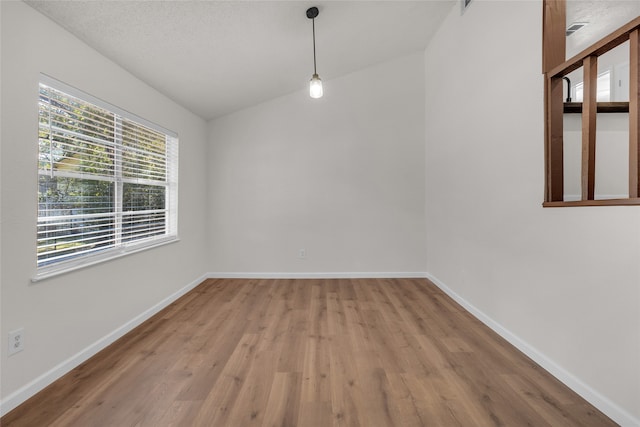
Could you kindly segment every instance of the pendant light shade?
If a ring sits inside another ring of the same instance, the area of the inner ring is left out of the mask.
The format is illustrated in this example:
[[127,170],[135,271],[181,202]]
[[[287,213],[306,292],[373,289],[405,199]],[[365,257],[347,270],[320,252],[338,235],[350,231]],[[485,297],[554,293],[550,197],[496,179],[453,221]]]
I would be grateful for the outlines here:
[[310,94],[311,98],[321,98],[323,95],[323,91],[322,82],[318,75],[314,73],[311,80],[310,81]]
[[310,7],[306,12],[306,17],[312,20],[313,47],[314,72],[310,81],[310,98],[320,98],[323,96],[323,92],[322,81],[317,73],[316,66],[316,55],[315,32],[315,19],[318,15],[319,11],[317,7]]

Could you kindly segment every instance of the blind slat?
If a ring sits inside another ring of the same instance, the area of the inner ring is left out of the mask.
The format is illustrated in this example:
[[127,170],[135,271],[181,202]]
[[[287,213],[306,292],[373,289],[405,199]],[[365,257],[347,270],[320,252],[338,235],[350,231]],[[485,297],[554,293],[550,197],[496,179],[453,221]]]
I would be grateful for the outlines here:
[[52,79],[45,77],[40,85],[39,114],[39,191],[37,235],[38,267],[46,267],[74,259],[74,266],[81,257],[134,244],[177,235],[177,141],[175,134],[162,132],[144,125],[147,121],[135,117],[101,101],[96,105],[90,101],[96,99],[73,89],[71,94],[51,83]]

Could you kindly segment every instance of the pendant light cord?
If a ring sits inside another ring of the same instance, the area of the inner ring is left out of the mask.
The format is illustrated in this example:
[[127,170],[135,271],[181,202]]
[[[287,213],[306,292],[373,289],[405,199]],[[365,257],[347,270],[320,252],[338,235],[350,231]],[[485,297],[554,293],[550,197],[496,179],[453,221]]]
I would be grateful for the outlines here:
[[312,21],[313,41],[313,47],[314,67],[314,74],[317,74],[316,65],[316,51],[315,32],[315,18],[313,18]]

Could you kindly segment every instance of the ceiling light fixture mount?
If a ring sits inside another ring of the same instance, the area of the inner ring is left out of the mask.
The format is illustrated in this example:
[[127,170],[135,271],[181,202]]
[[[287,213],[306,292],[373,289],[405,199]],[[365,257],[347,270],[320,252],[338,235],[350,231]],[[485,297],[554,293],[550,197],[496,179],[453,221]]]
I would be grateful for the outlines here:
[[323,96],[323,92],[322,81],[317,73],[316,66],[316,54],[315,31],[315,18],[319,15],[319,11],[317,7],[312,7],[306,10],[306,17],[312,20],[313,46],[314,72],[310,81],[310,94],[311,98],[320,98]]

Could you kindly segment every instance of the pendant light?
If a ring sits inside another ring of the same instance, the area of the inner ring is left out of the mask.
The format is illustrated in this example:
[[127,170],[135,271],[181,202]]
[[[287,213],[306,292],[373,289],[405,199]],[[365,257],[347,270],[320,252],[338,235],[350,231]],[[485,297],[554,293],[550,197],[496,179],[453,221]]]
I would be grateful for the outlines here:
[[321,98],[323,95],[323,91],[322,82],[316,70],[316,56],[315,33],[315,19],[318,15],[319,11],[317,7],[310,7],[306,12],[306,17],[312,20],[313,42],[314,72],[310,81],[310,94],[311,98]]

